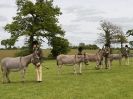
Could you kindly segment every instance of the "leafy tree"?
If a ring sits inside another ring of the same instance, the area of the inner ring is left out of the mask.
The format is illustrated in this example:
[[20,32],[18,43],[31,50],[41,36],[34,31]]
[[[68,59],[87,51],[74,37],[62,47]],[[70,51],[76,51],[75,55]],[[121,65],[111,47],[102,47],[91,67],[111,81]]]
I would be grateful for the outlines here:
[[133,36],[133,29],[129,30],[128,30],[126,34],[129,36]]
[[51,54],[52,52],[53,57],[55,57],[60,54],[66,54],[70,49],[69,48],[69,44],[68,40],[60,37],[55,37],[51,40],[50,44],[52,47]]
[[52,39],[53,38],[57,36],[57,35],[64,36],[64,32],[59,24],[58,17],[60,14],[61,16],[61,12],[59,7],[53,5],[53,0],[43,1],[45,0],[36,0],[36,1],[34,4],[32,1],[26,0],[18,0],[16,1],[17,7],[17,13],[15,17],[13,17],[13,22],[5,26],[5,30],[10,33],[11,33],[11,39],[14,39],[16,43],[16,41],[20,38],[18,37],[24,36],[28,38],[28,47],[30,52],[32,52],[32,43],[35,39],[42,43],[43,39],[44,38],[45,38],[50,42]]
[[2,40],[1,43],[1,45],[5,46],[5,48],[6,50],[8,45],[7,41],[8,40]]
[[79,43],[78,52],[78,54],[82,54],[82,52],[85,47],[85,43]]
[[84,47],[85,45],[85,43],[79,43],[79,47],[80,46]]
[[127,38],[126,37],[123,32],[120,32],[120,33],[114,36],[112,42],[113,43],[120,43],[121,45],[121,50],[123,48],[123,44],[128,42]]
[[4,45],[6,49],[8,48],[9,49],[13,48],[11,47],[14,46],[15,40],[13,39],[5,39],[7,40],[3,40],[1,41],[1,45]]
[[[129,30],[125,33],[129,36],[133,36],[133,29]],[[133,47],[133,41],[129,41],[130,46]]]
[[88,44],[90,45],[87,45],[86,44],[85,49],[89,49],[94,50],[99,49],[99,47],[97,45],[93,44]]
[[133,41],[130,41],[129,43],[132,48],[133,48]]
[[[119,38],[120,40],[121,37],[122,35],[120,34],[122,34],[122,30],[119,26],[115,25],[110,22],[106,21],[101,21],[100,27],[101,26],[100,30],[103,32],[99,34],[99,37],[97,41],[95,42],[106,44],[108,44],[110,48],[111,43],[114,42],[114,37],[117,42]],[[118,36],[119,35],[121,35],[121,36]]]
[[79,46],[69,46],[71,47],[69,48],[82,50],[85,49],[95,50],[100,48],[96,45],[94,44],[87,44],[89,45],[85,45],[80,48]]

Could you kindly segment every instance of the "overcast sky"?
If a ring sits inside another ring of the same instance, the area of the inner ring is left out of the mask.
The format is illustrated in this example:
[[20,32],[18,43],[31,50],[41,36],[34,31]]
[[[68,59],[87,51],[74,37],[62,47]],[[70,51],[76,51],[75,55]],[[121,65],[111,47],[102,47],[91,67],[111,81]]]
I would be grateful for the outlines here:
[[[101,32],[97,29],[101,26],[99,26],[100,20],[106,20],[111,21],[111,22],[120,26],[121,26],[125,33],[128,29],[133,29],[133,8],[132,3],[133,5],[133,0],[54,0],[54,4],[59,6],[60,7],[63,14],[60,17],[60,23],[62,26],[62,27],[66,32],[65,38],[67,38],[73,45],[77,45],[81,42],[88,44],[95,44],[95,42],[98,37],[98,33]],[[12,21],[12,17],[15,16],[16,12],[16,9],[15,0],[1,0],[0,3],[0,42],[2,39],[6,39],[10,37],[10,35],[4,31],[3,26],[8,23]],[[16,46],[22,46],[24,42],[24,38],[20,38],[18,42],[17,41]],[[47,46],[45,42],[44,45],[43,43],[45,49]],[[133,39],[130,36],[129,40]],[[0,47],[2,47],[1,44]]]

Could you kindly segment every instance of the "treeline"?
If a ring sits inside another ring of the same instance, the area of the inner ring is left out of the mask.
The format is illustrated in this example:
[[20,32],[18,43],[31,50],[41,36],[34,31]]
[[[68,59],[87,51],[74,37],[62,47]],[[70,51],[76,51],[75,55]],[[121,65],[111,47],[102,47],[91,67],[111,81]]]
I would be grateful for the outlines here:
[[0,48],[0,50],[17,50],[22,48],[12,47],[10,48]]
[[80,46],[84,49],[95,50],[100,48],[96,45],[94,44],[89,44],[85,45],[84,43],[84,45],[74,46],[70,46],[71,49],[78,49],[79,47]]

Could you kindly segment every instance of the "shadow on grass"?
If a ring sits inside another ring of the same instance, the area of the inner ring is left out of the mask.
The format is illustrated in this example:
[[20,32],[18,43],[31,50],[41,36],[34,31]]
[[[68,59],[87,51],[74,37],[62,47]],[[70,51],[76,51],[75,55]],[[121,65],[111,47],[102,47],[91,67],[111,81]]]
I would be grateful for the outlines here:
[[41,83],[43,82],[31,81],[23,81],[25,82],[19,81],[12,81],[9,83],[2,83],[2,82],[0,83],[5,85],[8,84],[33,84],[37,83]]

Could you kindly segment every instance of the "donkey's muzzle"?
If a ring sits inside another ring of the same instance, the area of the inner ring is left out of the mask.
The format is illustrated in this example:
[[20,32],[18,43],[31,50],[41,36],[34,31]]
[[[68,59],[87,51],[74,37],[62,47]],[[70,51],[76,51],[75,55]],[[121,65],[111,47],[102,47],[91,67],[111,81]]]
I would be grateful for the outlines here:
[[40,62],[35,65],[38,67],[42,64]]

